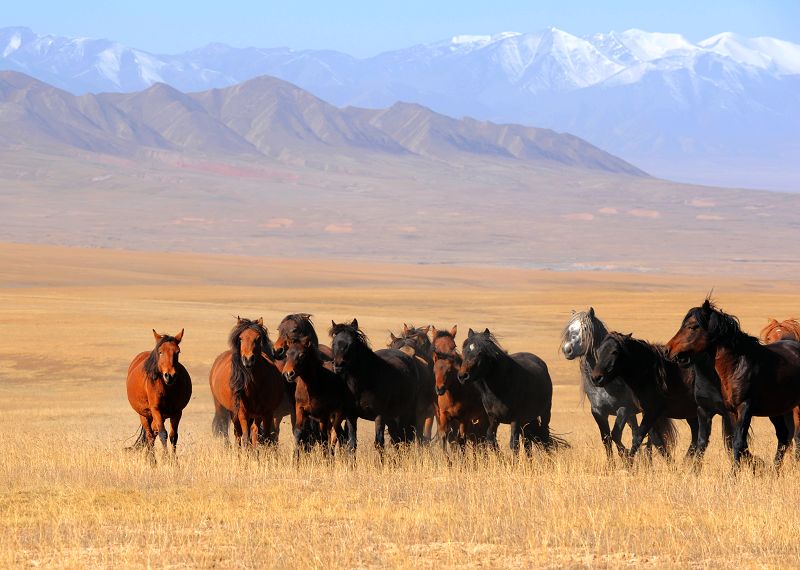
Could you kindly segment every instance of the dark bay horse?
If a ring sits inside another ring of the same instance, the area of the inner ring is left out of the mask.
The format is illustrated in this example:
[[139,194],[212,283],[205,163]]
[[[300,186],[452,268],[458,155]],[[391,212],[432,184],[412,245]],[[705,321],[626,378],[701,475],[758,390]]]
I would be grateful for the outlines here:
[[[622,380],[617,378],[609,381],[603,386],[597,386],[592,380],[592,372],[597,360],[597,349],[608,333],[607,327],[596,315],[592,306],[588,311],[575,312],[567,323],[562,332],[561,341],[561,351],[568,360],[578,359],[581,376],[581,391],[590,401],[592,415],[598,427],[609,461],[613,456],[612,441],[621,456],[625,456],[628,452],[622,441],[622,435],[625,425],[629,425],[633,435],[639,430],[636,414],[641,411],[640,405],[630,387]],[[670,419],[664,418],[657,421],[650,434],[650,440],[658,446],[669,446],[675,439],[675,429]],[[614,428],[610,430],[608,416],[615,416]]]
[[392,443],[408,443],[415,440],[417,429],[417,421],[428,412],[427,399],[423,392],[427,389],[426,380],[427,368],[418,359],[396,349],[372,350],[364,333],[358,328],[358,323],[355,318],[351,323],[333,323],[329,333],[332,339],[333,369],[344,380],[348,390],[351,408],[347,421],[349,448],[355,450],[357,432],[356,419],[361,418],[375,422],[375,446],[382,452],[385,441],[385,430],[388,429]]
[[139,415],[147,446],[150,462],[155,463],[154,443],[156,435],[164,431],[164,421],[170,419],[169,439],[174,457],[178,439],[178,429],[184,409],[191,398],[192,386],[190,375],[179,361],[180,349],[179,345],[183,337],[183,330],[174,336],[162,335],[153,330],[156,345],[152,350],[139,353],[133,360],[128,369],[126,385],[128,399],[135,412]]
[[667,345],[668,355],[680,361],[688,360],[707,352],[713,359],[716,372],[720,380],[721,393],[727,409],[735,415],[736,425],[733,446],[734,462],[737,466],[746,450],[746,438],[753,416],[768,416],[773,423],[778,443],[774,461],[779,466],[792,438],[784,416],[800,403],[800,342],[784,340],[767,345],[760,344],[757,339],[742,331],[738,321],[734,316],[724,313],[707,298],[702,305],[689,310],[677,332]]
[[262,423],[267,426],[272,425],[275,412],[285,398],[286,390],[283,378],[275,363],[264,354],[271,351],[271,343],[262,319],[254,320],[237,318],[237,322],[230,333],[228,341],[229,349],[218,356],[212,366],[209,376],[209,381],[216,410],[215,417],[221,415],[220,408],[224,409],[233,421],[236,441],[241,447],[243,433],[255,446],[260,440],[258,426]]
[[[643,411],[643,417],[639,430],[635,431],[629,455],[633,457],[641,445],[643,438],[661,417],[686,420],[691,429],[692,439],[686,457],[693,457],[697,446],[698,425],[697,406],[694,396],[694,369],[682,368],[666,357],[664,346],[654,344],[616,332],[609,332],[597,348],[597,359],[592,372],[592,381],[601,388],[616,379],[624,381],[632,390]],[[656,445],[663,455],[669,456],[669,451],[664,445]]]
[[302,448],[308,449],[310,442],[304,439],[303,429],[307,421],[315,421],[324,437],[320,443],[329,455],[340,436],[340,426],[345,418],[352,415],[349,393],[343,379],[326,367],[320,353],[312,346],[310,339],[304,339],[301,346],[293,345],[286,350],[283,374],[285,378],[296,386],[294,394],[296,406],[294,430],[296,457]]
[[286,351],[293,346],[301,350],[306,346],[313,347],[318,350],[323,361],[330,361],[332,357],[331,348],[320,343],[311,319],[312,315],[307,313],[288,314],[280,323],[277,330],[277,337],[273,347],[274,358],[278,360],[282,359]]
[[500,423],[511,424],[510,449],[518,453],[520,438],[524,443],[525,450],[529,453],[535,444],[549,451],[568,444],[551,434],[550,425],[553,386],[547,366],[544,361],[532,353],[522,352],[509,355],[499,345],[496,339],[488,329],[479,334],[470,329],[462,347],[463,360],[459,369],[458,378],[461,383],[474,385],[480,394],[483,405],[488,417],[487,442],[497,448],[497,428]]
[[[761,331],[759,337],[762,343],[769,344],[783,340],[791,340],[800,342],[800,321],[797,319],[787,319],[780,322],[773,318],[769,322]],[[791,427],[794,433],[794,454],[796,460],[800,460],[800,406],[793,408]]]
[[433,367],[433,350],[431,342],[428,336],[431,327],[418,327],[410,326],[404,323],[401,335],[396,337],[390,330],[390,341],[387,347],[404,351],[411,356],[421,358],[429,372],[425,377],[426,383],[430,385],[429,396],[429,412],[422,418],[422,422],[417,426],[418,432],[422,437],[422,441],[431,442],[433,424],[437,414]]

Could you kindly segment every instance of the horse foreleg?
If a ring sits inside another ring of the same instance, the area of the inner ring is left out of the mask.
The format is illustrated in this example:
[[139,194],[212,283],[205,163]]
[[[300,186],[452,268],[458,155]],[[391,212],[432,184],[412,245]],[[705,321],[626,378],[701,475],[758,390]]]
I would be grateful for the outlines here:
[[736,426],[733,445],[734,466],[738,467],[744,451],[747,446],[747,436],[750,426],[752,418],[752,400],[747,399],[740,406],[737,414],[739,418]]
[[[613,457],[612,442],[614,439],[613,435],[609,427],[607,416],[598,411],[599,410],[592,409],[592,415],[598,427],[608,460],[611,461]],[[617,427],[617,424],[623,424],[624,422],[619,415],[617,415],[614,428],[616,431]],[[617,443],[618,449],[621,445],[621,441]],[[621,432],[621,427],[619,431]]]
[[522,434],[522,429],[519,422],[515,420],[510,423],[510,439],[509,443],[511,451],[513,456],[517,457],[519,450],[519,441]]
[[146,446],[148,459],[152,465],[156,464],[154,448],[155,438],[151,427],[151,423],[150,419],[144,416],[140,415],[140,420],[145,434],[146,442]]
[[634,433],[631,447],[627,457],[632,459],[636,454],[641,446],[644,436],[650,432],[656,421],[660,416],[662,412],[662,408],[660,406],[659,408],[643,411],[642,421],[638,430]]
[[[775,428],[776,438],[778,439],[776,452],[774,458],[774,463],[776,470],[779,469],[785,454],[791,442],[792,433],[787,424],[787,418],[782,415],[780,416],[771,416],[770,420],[773,424]],[[788,417],[789,421],[791,421],[791,417]]]
[[303,408],[297,405],[294,417],[294,421],[293,432],[295,444],[294,455],[295,461],[299,461],[301,448],[303,444],[302,438],[303,434],[303,427],[305,420],[305,412]]
[[690,428],[691,436],[691,441],[689,446],[685,455],[685,459],[689,460],[693,459],[696,455],[697,445],[699,430],[699,422],[697,417],[693,418],[687,418],[686,420]]
[[489,418],[486,435],[488,446],[494,451],[499,451],[499,446],[497,440],[497,431],[499,424],[496,418],[490,416]]
[[694,456],[696,463],[696,468],[699,469],[700,463],[703,458],[710,440],[710,435],[714,413],[706,411],[703,407],[698,406],[697,411],[697,438]]
[[800,460],[800,406],[796,406],[793,410],[792,414],[793,418],[793,426],[794,452],[794,456],[795,460]]
[[176,450],[178,439],[178,434],[179,424],[181,420],[182,416],[182,412],[176,412],[171,416],[170,421],[170,425],[169,440],[171,444],[172,448],[172,454],[174,458],[176,455]]

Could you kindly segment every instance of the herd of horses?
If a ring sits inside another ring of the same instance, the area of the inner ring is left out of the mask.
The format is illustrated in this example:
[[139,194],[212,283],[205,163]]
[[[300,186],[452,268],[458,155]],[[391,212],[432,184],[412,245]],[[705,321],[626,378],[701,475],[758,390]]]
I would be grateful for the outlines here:
[[[214,360],[208,377],[215,409],[211,432],[228,442],[230,425],[239,448],[277,444],[281,419],[291,416],[296,456],[318,444],[327,455],[344,453],[352,457],[356,450],[358,418],[374,422],[374,442],[382,457],[387,433],[392,445],[439,442],[443,449],[464,449],[470,444],[496,450],[498,424],[510,424],[510,450],[531,452],[535,447],[551,452],[569,445],[550,428],[553,387],[547,364],[530,352],[506,353],[488,328],[479,333],[470,328],[459,349],[456,342],[457,326],[448,330],[404,325],[400,335],[391,334],[389,347],[374,351],[357,321],[331,324],[329,346],[320,343],[309,314],[297,313],[282,319],[274,345],[261,319],[238,318],[228,338],[228,348]],[[724,443],[736,465],[752,457],[747,446],[752,416],[767,416],[772,421],[778,442],[774,460],[777,468],[795,436],[795,452],[800,458],[800,321],[770,321],[758,339],[742,331],[738,320],[708,300],[688,311],[674,337],[663,346],[609,330],[592,310],[574,313],[562,332],[560,348],[566,359],[579,361],[582,384],[609,460],[613,460],[615,449],[629,463],[643,445],[669,457],[676,442],[675,420],[686,420],[692,433],[687,458],[700,460],[709,444],[712,417],[721,415]],[[154,440],[169,441],[174,457],[181,417],[193,391],[190,376],[179,360],[183,330],[174,336],[154,332],[155,348],[137,355],[128,369],[127,388],[129,402],[140,418],[141,430],[135,447],[145,449],[151,462],[155,463]],[[632,431],[630,448],[622,442],[625,425]]]

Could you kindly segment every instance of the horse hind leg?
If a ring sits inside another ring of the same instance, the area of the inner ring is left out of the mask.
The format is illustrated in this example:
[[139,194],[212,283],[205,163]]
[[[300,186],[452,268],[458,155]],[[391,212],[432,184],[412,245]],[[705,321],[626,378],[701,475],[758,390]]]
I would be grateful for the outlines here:
[[231,422],[231,412],[221,405],[215,397],[213,399],[215,410],[214,416],[212,422],[212,435],[223,440],[225,443],[229,443],[229,426]]
[[794,453],[794,459],[800,461],[800,406],[796,406],[792,411],[793,427]]

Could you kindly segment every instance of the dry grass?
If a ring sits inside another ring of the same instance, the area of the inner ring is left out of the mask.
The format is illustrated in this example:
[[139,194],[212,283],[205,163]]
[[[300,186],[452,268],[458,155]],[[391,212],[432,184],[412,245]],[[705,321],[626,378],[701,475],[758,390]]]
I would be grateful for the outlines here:
[[[704,469],[697,475],[681,462],[656,461],[630,470],[607,466],[587,407],[578,405],[575,365],[557,357],[557,334],[572,309],[592,303],[612,327],[653,339],[665,339],[677,326],[685,310],[704,295],[711,283],[678,277],[551,273],[502,270],[266,262],[254,264],[244,258],[177,256],[0,246],[0,431],[0,566],[79,567],[504,567],[621,566],[637,563],[655,566],[786,566],[800,561],[800,506],[795,484],[800,468],[790,459],[779,476],[769,470],[732,477],[720,446],[717,425]],[[357,466],[313,455],[294,466],[287,429],[278,450],[256,459],[223,448],[210,439],[211,408],[206,379],[209,364],[223,346],[232,315],[263,316],[273,327],[284,313],[302,309],[314,312],[320,325],[357,314],[376,346],[402,321],[493,328],[509,350],[532,349],[549,361],[556,385],[553,426],[573,444],[569,451],[514,461],[505,450],[500,457],[473,457],[448,463],[438,448],[395,453],[381,466],[369,445],[371,426],[362,423]],[[195,379],[195,394],[185,414],[177,463],[151,469],[142,457],[121,450],[138,424],[124,397],[124,372],[132,354],[149,346],[153,327],[170,332],[187,327],[182,358]],[[740,315],[746,329],[757,330],[767,315],[788,315],[798,307],[797,283],[758,283],[739,278],[716,287],[723,306]],[[774,441],[767,421],[755,422],[755,452],[769,457]],[[687,432],[682,428],[679,453],[687,446]]]

